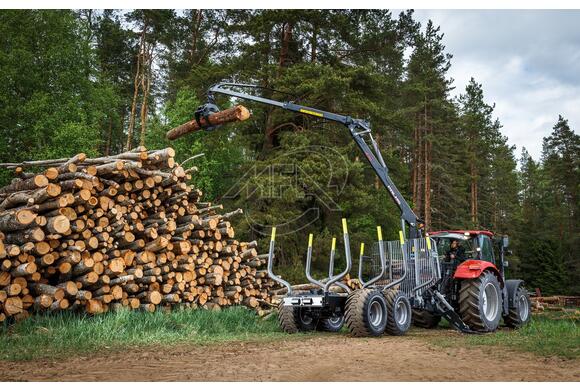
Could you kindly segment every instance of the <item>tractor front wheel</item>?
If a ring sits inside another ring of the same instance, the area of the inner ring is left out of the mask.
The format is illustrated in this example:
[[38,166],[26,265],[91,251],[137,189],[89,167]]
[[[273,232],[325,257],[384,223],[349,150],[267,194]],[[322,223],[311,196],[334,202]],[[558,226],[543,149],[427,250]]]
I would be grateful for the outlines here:
[[345,320],[350,333],[354,336],[359,337],[380,336],[385,330],[387,323],[387,304],[384,296],[381,291],[372,289],[364,288],[352,292],[348,296],[345,309]]
[[413,320],[413,325],[422,328],[431,329],[437,327],[437,326],[441,320],[441,316],[432,313],[426,310],[418,309],[413,309],[413,315],[412,322]]
[[520,285],[516,291],[514,296],[513,303],[511,307],[509,307],[509,311],[508,315],[504,317],[504,321],[506,325],[511,328],[519,328],[525,325],[530,321],[531,315],[531,304],[528,292],[524,287]]
[[459,307],[460,315],[464,322],[473,330],[484,332],[493,332],[498,328],[502,313],[502,298],[501,289],[497,278],[495,274],[489,271],[484,271],[478,278],[472,279],[464,280],[461,285],[459,301]]

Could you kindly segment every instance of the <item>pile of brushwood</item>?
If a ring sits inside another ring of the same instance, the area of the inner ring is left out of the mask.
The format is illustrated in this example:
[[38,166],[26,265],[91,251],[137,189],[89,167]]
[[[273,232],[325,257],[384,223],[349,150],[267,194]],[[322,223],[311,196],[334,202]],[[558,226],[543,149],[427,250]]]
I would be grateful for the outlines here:
[[269,289],[277,287],[264,268],[268,255],[258,255],[256,242],[241,242],[236,239],[230,220],[243,211],[222,212],[222,206],[201,201],[202,191],[189,183],[197,170],[195,166],[188,169],[174,161],[174,149],[148,150],[138,148],[119,155],[91,158],[82,153],[66,159],[0,164],[4,168],[12,170],[16,177],[11,184],[0,189],[0,321],[25,318],[32,312],[75,310],[93,314],[124,308],[153,311],[158,308],[199,307],[217,310],[224,306],[242,304],[263,313],[271,309]]

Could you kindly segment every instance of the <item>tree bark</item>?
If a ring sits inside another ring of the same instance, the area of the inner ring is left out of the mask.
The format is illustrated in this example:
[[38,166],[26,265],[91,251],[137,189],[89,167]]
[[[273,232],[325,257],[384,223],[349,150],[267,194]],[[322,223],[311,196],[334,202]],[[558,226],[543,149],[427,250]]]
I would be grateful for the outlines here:
[[[249,110],[243,106],[240,105],[209,115],[207,122],[204,118],[200,118],[200,123],[204,126],[210,126],[219,125],[232,122],[247,120],[250,116]],[[200,127],[194,119],[169,131],[166,135],[169,140],[175,140],[189,133],[200,130]]]

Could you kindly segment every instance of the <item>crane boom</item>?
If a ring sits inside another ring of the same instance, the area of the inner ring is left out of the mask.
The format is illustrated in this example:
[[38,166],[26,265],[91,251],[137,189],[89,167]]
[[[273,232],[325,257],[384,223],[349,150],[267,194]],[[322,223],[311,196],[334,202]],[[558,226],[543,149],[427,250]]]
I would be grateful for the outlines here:
[[[389,176],[389,172],[377,144],[372,135],[372,131],[368,122],[364,120],[301,105],[290,102],[282,102],[234,90],[230,88],[255,89],[263,88],[258,85],[222,82],[212,86],[208,90],[208,105],[215,108],[215,94],[220,94],[276,107],[293,112],[316,117],[341,124],[348,128],[351,136],[364,155],[378,177],[401,212],[401,223],[402,231],[406,232],[405,226],[408,225],[410,238],[418,238],[423,236],[423,223],[413,211]],[[204,111],[204,105],[197,110]],[[201,113],[196,113],[197,119]]]

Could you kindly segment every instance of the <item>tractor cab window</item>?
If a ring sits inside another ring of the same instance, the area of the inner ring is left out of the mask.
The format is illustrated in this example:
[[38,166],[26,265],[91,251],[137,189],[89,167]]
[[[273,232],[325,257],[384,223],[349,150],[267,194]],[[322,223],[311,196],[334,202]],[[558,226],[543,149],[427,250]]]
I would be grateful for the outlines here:
[[[479,259],[482,257],[481,250],[481,244],[478,236],[472,235],[471,236],[461,234],[449,233],[436,236],[434,238],[437,244],[437,249],[440,257],[440,261],[445,262],[451,262],[460,263],[469,259]],[[482,256],[485,258],[494,258],[484,255]],[[492,251],[491,242],[489,242],[490,246],[489,247]]]
[[493,246],[490,238],[487,236],[481,235],[483,236],[480,236],[481,253],[481,260],[488,261],[494,263]]
[[472,239],[466,238],[464,235],[453,234],[434,238],[437,244],[437,249],[440,257],[440,261],[456,263],[460,263],[472,257],[473,255],[473,246]]

